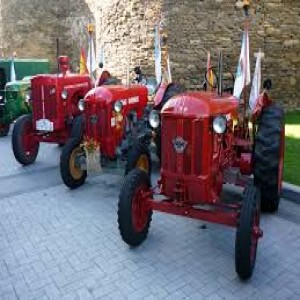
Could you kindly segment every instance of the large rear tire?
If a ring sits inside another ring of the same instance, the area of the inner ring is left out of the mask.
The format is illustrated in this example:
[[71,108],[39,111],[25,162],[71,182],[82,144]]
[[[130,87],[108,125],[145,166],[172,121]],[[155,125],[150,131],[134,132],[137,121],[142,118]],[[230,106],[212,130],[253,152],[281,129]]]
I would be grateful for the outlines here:
[[137,143],[132,146],[129,150],[127,154],[127,159],[125,169],[125,175],[126,175],[132,170],[136,168],[141,170],[147,173],[150,179],[151,177],[152,165],[151,156],[148,147],[142,143],[138,141],[137,142]]
[[259,227],[260,219],[260,199],[259,190],[256,186],[251,183],[247,185],[245,189],[243,194],[242,207],[236,233],[235,250],[235,263],[236,271],[241,279],[245,280],[251,277],[255,265],[257,249],[258,240],[262,233]]
[[118,212],[118,219],[119,229],[122,239],[129,245],[134,247],[140,245],[147,237],[152,217],[152,209],[147,205],[147,201],[144,194],[150,191],[150,182],[148,174],[138,169],[133,169],[125,178],[119,195]]
[[284,127],[284,113],[283,109],[275,105],[271,105],[263,110],[261,116],[258,121],[258,128],[255,139],[253,157],[253,169],[255,184],[261,187],[261,208],[263,212],[274,212],[278,210],[282,186],[283,174],[285,134]]
[[34,129],[32,125],[32,115],[23,115],[17,119],[13,129],[12,138],[12,146],[14,155],[17,161],[21,164],[25,166],[34,163],[38,154],[39,148],[39,142],[34,135]]
[[10,128],[10,124],[0,124],[0,137],[2,137],[7,136]]
[[66,143],[62,150],[60,158],[60,171],[62,179],[65,185],[71,189],[75,189],[81,186],[85,183],[87,175],[87,171],[81,169],[77,162],[78,156],[80,156],[84,151],[80,145],[77,139],[71,137]]

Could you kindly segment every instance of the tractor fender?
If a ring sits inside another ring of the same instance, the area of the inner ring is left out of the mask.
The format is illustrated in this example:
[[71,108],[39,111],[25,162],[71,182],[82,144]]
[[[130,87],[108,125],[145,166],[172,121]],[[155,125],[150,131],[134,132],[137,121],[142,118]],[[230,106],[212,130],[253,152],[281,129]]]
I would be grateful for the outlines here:
[[82,139],[84,132],[85,126],[84,122],[84,118],[83,115],[79,115],[81,116],[76,116],[73,121],[71,132],[71,138],[73,138],[79,141]]

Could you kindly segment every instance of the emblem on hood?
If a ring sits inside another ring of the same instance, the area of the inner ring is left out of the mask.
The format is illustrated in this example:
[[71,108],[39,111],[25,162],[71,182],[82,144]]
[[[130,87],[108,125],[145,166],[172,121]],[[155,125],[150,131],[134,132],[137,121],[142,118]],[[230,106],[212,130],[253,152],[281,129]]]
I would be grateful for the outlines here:
[[184,151],[188,143],[181,137],[177,137],[175,138],[174,138],[172,142],[175,150],[177,153],[182,154]]

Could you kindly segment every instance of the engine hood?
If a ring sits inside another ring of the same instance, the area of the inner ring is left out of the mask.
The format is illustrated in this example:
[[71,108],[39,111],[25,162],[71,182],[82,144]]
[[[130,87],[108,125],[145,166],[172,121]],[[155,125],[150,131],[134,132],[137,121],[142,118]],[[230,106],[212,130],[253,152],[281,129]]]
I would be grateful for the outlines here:
[[174,97],[169,100],[164,106],[162,110],[162,115],[178,115],[186,117],[195,118],[201,118],[220,115],[223,114],[228,114],[230,113],[234,115],[236,114],[238,106],[238,100],[233,96],[229,94],[224,94],[221,98],[217,93],[213,92],[203,92],[191,92],[182,94]]
[[106,85],[94,88],[87,93],[85,97],[85,102],[92,102],[97,103],[101,102],[107,104],[114,102],[118,100],[125,101],[129,101],[135,97],[140,97],[138,98],[143,99],[147,98],[148,92],[147,88],[145,86],[141,85],[122,86],[122,85]]

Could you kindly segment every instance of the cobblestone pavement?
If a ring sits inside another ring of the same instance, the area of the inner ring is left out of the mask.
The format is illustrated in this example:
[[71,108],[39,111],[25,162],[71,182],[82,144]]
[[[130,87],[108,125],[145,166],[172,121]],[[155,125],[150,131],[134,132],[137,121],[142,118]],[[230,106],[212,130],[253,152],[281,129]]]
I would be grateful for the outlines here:
[[262,216],[264,236],[259,245],[257,263],[252,279],[245,283],[238,280],[234,266],[234,252],[235,230],[226,227],[207,223],[207,228],[203,229],[202,222],[159,213],[155,213],[148,238],[144,244],[136,249],[131,249],[121,240],[117,225],[117,198],[122,177],[117,174],[107,173],[90,179],[84,187],[75,191],[69,191],[61,182],[58,170],[59,147],[53,146],[44,146],[41,151],[46,151],[39,156],[37,164],[28,168],[21,168],[13,161],[9,138],[0,139],[0,299],[165,299],[300,299],[300,208],[296,204],[286,201],[282,201],[279,214]]

